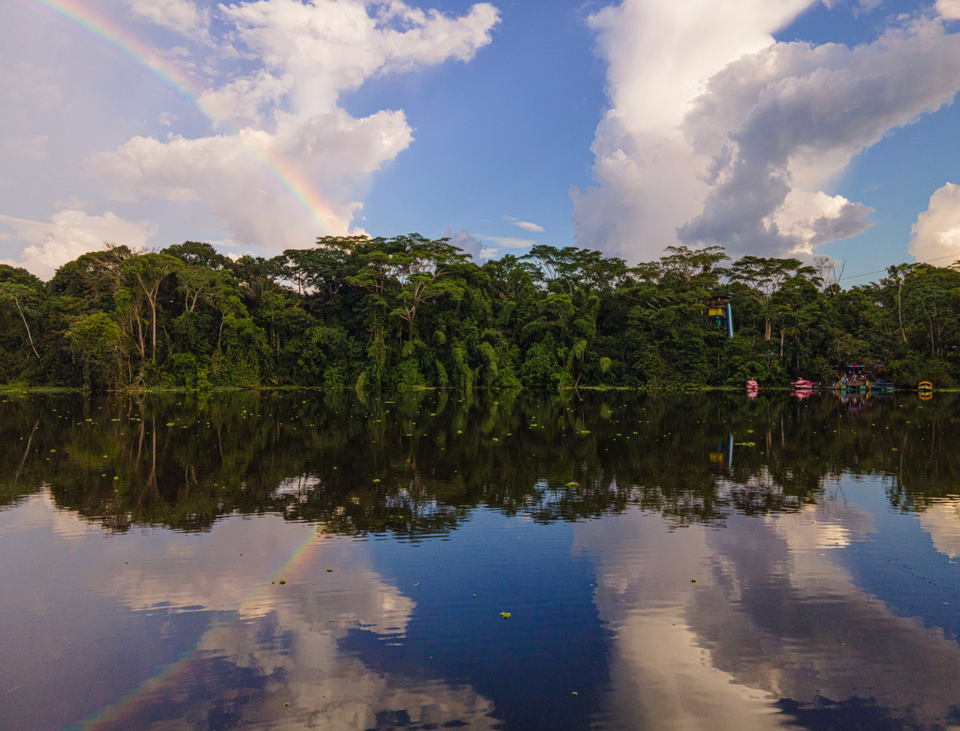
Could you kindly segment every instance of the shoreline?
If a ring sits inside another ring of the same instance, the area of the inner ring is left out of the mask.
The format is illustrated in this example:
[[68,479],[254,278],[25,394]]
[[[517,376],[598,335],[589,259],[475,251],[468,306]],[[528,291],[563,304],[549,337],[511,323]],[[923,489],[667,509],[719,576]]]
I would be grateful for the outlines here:
[[[328,393],[345,393],[357,390],[353,388],[330,389],[320,386],[276,386],[193,388],[181,387],[135,388],[100,391],[74,387],[0,385],[0,394],[41,394],[132,395],[189,393],[206,394],[252,392],[295,392],[312,391]],[[715,392],[747,393],[743,387],[733,386],[628,387],[624,386],[580,386],[557,389],[528,387],[506,388],[494,388],[476,387],[466,391],[454,388],[434,387],[412,387],[390,391],[359,391],[364,394],[388,394],[430,392],[464,393],[469,391],[482,392],[540,392],[557,393],[583,391],[600,392],[645,393],[692,393]],[[938,388],[921,390],[917,388],[904,387],[886,391],[878,391],[876,395],[890,395],[898,393],[960,393],[960,388]],[[790,386],[761,387],[760,392],[797,393],[796,389]],[[839,393],[835,388],[813,389],[810,394]],[[848,391],[848,395],[874,395],[869,391],[865,393]]]

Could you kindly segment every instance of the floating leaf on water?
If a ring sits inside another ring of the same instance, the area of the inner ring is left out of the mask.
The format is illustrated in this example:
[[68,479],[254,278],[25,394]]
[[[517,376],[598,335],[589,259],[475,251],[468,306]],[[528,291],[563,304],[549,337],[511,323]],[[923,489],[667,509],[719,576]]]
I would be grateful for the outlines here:
[[373,481],[375,483],[380,483],[381,481],[380,479],[376,478],[374,478]]
[[579,483],[575,482],[576,481],[572,481],[567,483],[566,482],[566,487],[570,488],[574,488],[579,486]]
[[286,583],[285,580],[282,579],[278,581],[280,585],[284,585]]
[[505,619],[510,619],[512,616],[512,614],[508,612],[500,612],[499,616]]
[[332,568],[328,568],[327,571],[328,572],[332,572],[333,570]]
[[696,583],[696,579],[691,579],[691,583]]

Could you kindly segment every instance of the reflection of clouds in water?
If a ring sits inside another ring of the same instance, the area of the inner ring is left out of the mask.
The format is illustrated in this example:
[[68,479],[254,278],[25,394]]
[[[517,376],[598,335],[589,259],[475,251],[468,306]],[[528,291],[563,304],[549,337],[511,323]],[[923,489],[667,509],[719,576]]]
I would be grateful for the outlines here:
[[[184,535],[152,530],[108,537],[73,513],[56,509],[48,494],[41,494],[28,500],[5,519],[1,531],[53,530],[73,546],[97,540],[97,551],[85,553],[86,569],[100,581],[90,589],[102,596],[114,597],[138,612],[164,606],[218,611],[213,625],[189,652],[83,727],[90,729],[194,729],[214,715],[231,718],[232,725],[276,729],[368,729],[387,719],[435,725],[460,721],[478,729],[494,727],[493,704],[466,686],[450,687],[441,681],[371,671],[358,658],[339,652],[339,643],[357,626],[382,635],[403,635],[416,604],[368,568],[362,543],[319,536],[313,526],[286,522],[276,515],[220,521],[209,533]],[[66,544],[57,539],[48,550],[56,553]],[[274,577],[286,579],[286,585],[269,584]],[[101,566],[89,566],[92,556]]]
[[577,525],[577,547],[596,558],[598,581],[596,602],[602,618],[615,633],[613,663],[614,689],[607,703],[617,712],[664,729],[762,729],[780,727],[788,716],[774,716],[776,699],[787,698],[810,703],[823,696],[837,700],[869,697],[896,716],[921,724],[949,726],[948,715],[960,696],[960,647],[938,630],[927,630],[914,620],[893,616],[883,603],[863,593],[836,560],[836,550],[862,539],[871,529],[873,516],[837,500],[795,513],[752,517],[733,514],[721,530],[694,526],[666,535],[661,519],[635,510],[613,519]]
[[[241,612],[245,619],[218,626],[205,635],[197,648],[198,657],[220,657],[264,680],[264,692],[238,710],[238,725],[261,723],[272,729],[299,729],[310,727],[329,729],[368,729],[384,718],[408,719],[414,723],[440,724],[461,721],[478,728],[489,728],[496,723],[490,716],[494,705],[467,687],[449,688],[442,681],[417,681],[398,675],[371,671],[356,657],[339,652],[339,644],[350,630],[360,627],[383,635],[403,633],[415,604],[356,561],[363,554],[354,543],[348,553],[323,554],[322,566],[314,559],[302,563],[300,571],[283,572],[289,583],[260,598],[249,610]],[[166,703],[179,689],[171,685],[157,701]],[[187,719],[195,709],[185,707],[183,718]],[[145,728],[170,728],[166,723]],[[232,689],[221,687],[219,695]]]
[[[147,609],[165,602],[175,607],[199,607],[219,611],[237,611],[241,618],[257,617],[277,610],[290,600],[290,594],[316,589],[330,615],[342,621],[360,621],[373,631],[404,631],[414,603],[363,565],[365,554],[360,544],[353,544],[349,552],[328,550],[337,539],[318,535],[314,526],[286,522],[276,516],[262,516],[254,518],[235,518],[219,522],[207,534],[181,535],[174,540],[164,540],[153,550],[137,556],[137,560],[124,565],[107,579],[101,591],[115,595],[134,609]],[[269,582],[280,579],[288,583],[282,588]],[[326,568],[335,568],[331,575]]]
[[[790,556],[785,569],[789,573],[791,586],[805,595],[823,595],[833,593],[844,597],[851,591],[850,580],[847,572],[837,567],[829,551],[844,548],[859,540],[864,540],[873,528],[872,515],[842,502],[833,502],[815,507],[809,506],[796,516],[772,515],[764,518],[763,535],[772,534],[769,548],[773,555]],[[731,577],[737,574],[728,570],[724,575]],[[729,566],[730,556],[722,556]]]
[[730,673],[713,667],[697,636],[683,620],[684,609],[709,578],[704,571],[710,555],[705,530],[699,527],[683,528],[670,533],[659,516],[632,509],[623,515],[577,524],[574,551],[586,551],[597,564],[596,602],[601,618],[615,634],[611,663],[612,688],[607,704],[614,717],[633,719],[636,727],[683,731],[700,731],[707,728],[723,731],[761,731],[783,726],[773,703],[761,692],[736,684]]
[[[242,723],[262,723],[270,729],[368,729],[378,726],[378,719],[409,719],[410,723],[435,724],[462,722],[473,728],[491,728],[498,722],[490,717],[494,705],[467,686],[451,687],[440,681],[428,680],[419,681],[399,675],[371,671],[358,658],[339,652],[338,645],[350,626],[340,624],[328,630],[327,612],[306,602],[292,602],[279,607],[276,613],[250,622],[235,623],[208,633],[198,651],[201,656],[224,656],[237,666],[249,668],[258,676],[266,679],[265,693],[241,709]],[[164,724],[149,728],[167,728]]]
[[819,696],[843,701],[853,697],[870,698],[896,715],[924,724],[944,723],[950,708],[960,697],[960,647],[938,630],[927,630],[914,620],[893,616],[885,604],[862,592],[828,549],[842,547],[825,545],[822,536],[865,535],[870,517],[849,506],[839,505],[825,515],[817,512],[815,524],[810,523],[811,510],[797,516],[779,515],[759,523],[741,518],[733,519],[724,532],[709,534],[708,544],[721,561],[713,561],[713,586],[698,592],[686,613],[691,626],[709,651],[712,664],[732,674],[737,682],[802,702],[812,702]]
[[960,498],[951,497],[934,501],[932,505],[917,513],[921,526],[931,537],[933,544],[937,551],[953,559],[960,557]]
[[102,530],[97,526],[89,523],[71,512],[62,512],[56,508],[48,486],[44,486],[41,492],[25,497],[8,515],[0,527],[0,534],[34,530],[40,528],[51,530],[63,539],[72,539],[81,538],[91,534],[102,535]]

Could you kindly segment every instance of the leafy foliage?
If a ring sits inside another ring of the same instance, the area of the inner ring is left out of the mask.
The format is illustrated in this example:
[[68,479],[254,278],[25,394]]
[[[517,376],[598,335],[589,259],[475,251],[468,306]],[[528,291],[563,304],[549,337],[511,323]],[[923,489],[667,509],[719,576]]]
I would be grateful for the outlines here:
[[[960,381],[960,270],[915,264],[892,267],[880,282],[844,290],[836,282],[836,267],[806,267],[798,260],[746,256],[732,263],[722,248],[670,247],[659,260],[633,266],[595,251],[537,245],[524,257],[507,256],[478,266],[448,241],[413,234],[390,238],[322,237],[312,249],[291,249],[272,259],[244,257],[232,262],[206,243],[186,242],[152,254],[112,245],[68,263],[46,284],[24,270],[0,265],[0,382],[89,388],[313,386],[337,389],[574,387],[585,386],[684,388],[741,383],[752,376],[765,385],[784,385],[799,376],[831,383],[849,362],[865,363],[871,376],[911,386],[924,379],[946,387]],[[707,311],[707,302],[719,299],[732,302],[736,334],[732,341]]]

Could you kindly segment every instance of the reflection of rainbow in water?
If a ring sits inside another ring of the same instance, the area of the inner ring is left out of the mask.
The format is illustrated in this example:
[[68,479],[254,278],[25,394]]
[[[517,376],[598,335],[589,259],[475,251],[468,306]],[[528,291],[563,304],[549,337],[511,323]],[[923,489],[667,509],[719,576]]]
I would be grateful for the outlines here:
[[159,80],[197,106],[216,123],[234,134],[241,145],[258,159],[287,191],[302,205],[321,226],[325,234],[334,232],[336,219],[329,206],[314,189],[308,178],[289,161],[271,152],[262,140],[265,136],[250,130],[238,130],[223,119],[213,118],[198,102],[205,89],[168,60],[163,58],[147,45],[106,15],[75,0],[24,0],[36,7],[43,8],[81,28],[133,60],[153,74]]
[[[137,687],[98,710],[86,719],[75,724],[70,728],[76,731],[94,731],[100,728],[134,728],[130,724],[134,722],[144,705],[156,698],[156,694],[165,688],[177,685],[179,680],[203,658],[196,657],[196,651],[210,635],[230,624],[217,621],[194,643],[187,647],[175,661],[160,667],[154,675],[140,683]],[[237,621],[255,611],[268,597],[268,592],[278,586],[268,582],[293,577],[318,553],[324,537],[315,530],[310,530],[305,537],[292,551],[282,565],[273,571],[269,578],[256,586],[247,597],[243,598],[236,609]]]

